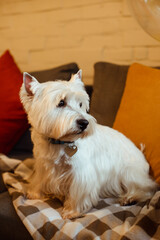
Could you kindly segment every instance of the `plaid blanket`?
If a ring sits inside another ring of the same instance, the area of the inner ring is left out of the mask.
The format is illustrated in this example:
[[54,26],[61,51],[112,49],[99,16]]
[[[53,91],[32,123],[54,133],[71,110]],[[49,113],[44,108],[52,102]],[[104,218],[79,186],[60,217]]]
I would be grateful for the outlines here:
[[32,174],[34,159],[28,159],[22,162],[20,160],[12,159],[12,160],[5,156],[0,155],[0,166],[1,170],[6,171],[3,175],[4,181],[12,198],[14,207],[15,207],[17,213],[33,238],[34,239],[46,239],[48,240],[53,239],[68,240],[73,239],[96,240],[100,239],[115,240],[121,239],[122,240],[128,240],[132,239],[135,240],[160,239],[160,191],[157,191],[151,200],[131,206],[123,207],[115,203],[113,199],[109,198],[100,200],[98,205],[85,215],[84,217],[72,220],[63,220],[61,216],[62,206],[61,202],[56,199],[51,199],[47,198],[43,200],[29,200],[24,197],[23,192],[23,187],[25,180]]

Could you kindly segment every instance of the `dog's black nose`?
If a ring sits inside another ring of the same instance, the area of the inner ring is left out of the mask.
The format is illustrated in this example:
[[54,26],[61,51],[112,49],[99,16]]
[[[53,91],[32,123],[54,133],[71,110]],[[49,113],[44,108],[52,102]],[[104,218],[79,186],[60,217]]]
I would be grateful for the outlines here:
[[85,119],[79,119],[78,121],[77,119],[77,124],[78,126],[82,131],[86,129],[88,124],[90,123]]

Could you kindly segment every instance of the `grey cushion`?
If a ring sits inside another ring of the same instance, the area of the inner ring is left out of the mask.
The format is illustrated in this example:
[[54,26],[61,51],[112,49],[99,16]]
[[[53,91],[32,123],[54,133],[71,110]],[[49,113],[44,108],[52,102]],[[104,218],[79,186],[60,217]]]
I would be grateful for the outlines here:
[[112,127],[116,114],[118,110],[125,85],[128,70],[129,66],[125,66],[104,62],[97,62],[94,66],[94,83],[92,96],[90,113],[96,118],[98,123]]
[[11,197],[10,197],[8,192],[5,192],[0,194],[0,235],[0,239],[9,240],[31,240],[32,238],[20,219],[16,213],[16,212],[12,204],[12,202]]

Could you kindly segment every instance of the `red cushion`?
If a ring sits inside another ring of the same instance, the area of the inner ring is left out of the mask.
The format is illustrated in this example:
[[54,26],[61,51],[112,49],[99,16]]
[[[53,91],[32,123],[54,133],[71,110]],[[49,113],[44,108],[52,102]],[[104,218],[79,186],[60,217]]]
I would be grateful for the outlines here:
[[28,124],[26,115],[23,109],[23,107],[20,101],[19,95],[19,91],[22,84],[23,78],[22,74],[21,73],[9,51],[6,51],[0,58],[0,153],[8,153],[19,139],[26,130],[28,128]]

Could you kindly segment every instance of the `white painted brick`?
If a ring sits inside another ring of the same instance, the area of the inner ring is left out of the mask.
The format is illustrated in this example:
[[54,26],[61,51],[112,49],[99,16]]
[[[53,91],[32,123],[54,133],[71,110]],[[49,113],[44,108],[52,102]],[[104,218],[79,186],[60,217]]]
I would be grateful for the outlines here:
[[139,60],[138,63],[151,67],[160,66],[160,61],[156,60],[158,61],[155,60],[153,61],[146,59],[148,60]]
[[5,3],[9,4],[7,3],[14,2],[16,5],[17,2],[24,1],[31,1],[29,0],[4,0],[5,2]]
[[74,0],[0,0],[0,53],[2,54],[6,49],[10,49],[22,71],[31,71],[51,68],[73,61],[77,62],[82,69],[85,83],[92,83],[93,75],[93,66],[96,61],[110,61],[119,64],[130,64],[133,62],[139,62],[150,66],[159,65],[160,59],[160,43],[152,38],[143,30],[132,16],[127,4],[127,0],[82,0],[80,1]]
[[78,6],[91,5],[96,3],[97,4],[98,4],[106,2],[117,2],[117,1],[121,2],[121,0],[80,0],[82,1],[74,0],[63,0],[63,7],[69,7]]
[[33,50],[44,49],[45,38],[43,37],[36,37],[28,36],[30,37],[22,38],[17,38],[12,40],[12,48],[16,50],[25,50],[23,49],[30,51],[28,50]]
[[46,20],[46,22],[56,23],[57,22],[61,22],[65,23],[67,21],[73,21],[82,19],[82,8],[81,8],[75,7],[77,8],[73,8],[61,9],[59,11],[59,9],[55,11],[51,11],[46,13],[44,13]]
[[[10,19],[8,17],[0,15],[0,29],[2,29],[10,27]],[[0,5],[0,7],[1,7],[1,6]]]
[[100,54],[99,50],[95,49],[83,48],[71,49],[71,48],[69,49],[64,49],[62,50],[63,54],[63,58],[68,61],[68,60],[73,59],[71,60],[76,61],[76,59],[80,60],[81,62],[84,61],[84,57],[86,61],[95,60],[99,58],[101,58],[101,52]]
[[144,31],[140,30],[129,30],[131,31],[124,32],[124,45],[127,46],[137,46],[135,47],[140,46],[159,46],[160,44],[157,40],[155,40],[146,33]]
[[26,49],[22,50],[18,51],[20,50],[15,50],[11,48],[10,47],[11,53],[13,56],[15,60],[19,67],[21,63],[22,64],[26,64],[28,61],[28,51]]
[[58,66],[62,65],[63,64],[58,62],[56,63],[57,62],[47,63],[43,63],[38,61],[33,63],[29,62],[27,63],[29,64],[21,64],[21,70],[24,71],[30,72],[33,71],[37,71],[42,70],[51,69]]
[[155,47],[157,48],[149,48],[148,51],[148,59],[152,61],[159,61],[159,67],[160,65],[160,47]]
[[16,14],[21,13],[19,14],[26,13],[36,12],[43,11],[41,12],[48,11],[49,11],[57,9],[62,7],[62,1],[60,0],[47,0],[47,4],[46,1],[42,0],[27,1],[21,0],[18,1],[10,0],[8,3],[3,6],[3,14]]
[[[12,23],[12,28],[14,31],[14,36],[23,37],[30,35],[28,36],[35,36],[37,35],[45,37],[45,36],[60,35],[62,34],[64,26],[64,23],[57,22],[53,21],[50,14],[47,14],[46,12],[44,13],[29,13],[22,15],[12,15],[8,17]],[[53,12],[52,15],[54,15]]]
[[137,22],[133,17],[128,17],[129,16],[125,17],[121,17],[119,20],[120,25],[121,29],[121,31],[125,31],[136,30],[143,31],[140,26],[139,26]]
[[114,48],[121,47],[122,45],[122,36],[119,32],[115,32],[117,33],[111,34],[96,35],[93,35],[85,36],[82,42],[82,46],[86,48],[89,46],[90,48],[95,49],[100,49],[100,50],[105,47],[109,47]]
[[117,32],[119,29],[119,23],[118,19],[112,19],[108,18],[110,19],[91,20],[83,21],[75,21],[70,23],[70,22],[65,24],[64,29],[64,34],[68,33],[69,32],[73,34],[84,36],[83,35],[103,34]]
[[[35,24],[35,25],[32,24],[24,27],[24,26],[19,24],[19,26],[12,26],[12,27],[8,32],[7,28],[3,33],[5,36],[10,36],[11,39],[15,37],[17,38],[30,37],[40,37],[57,36],[61,36],[63,32],[64,26],[64,24],[62,23],[55,24],[49,23],[45,25],[41,24],[43,25],[39,25],[41,26]],[[0,32],[1,34],[1,30]]]
[[112,17],[121,16],[122,8],[121,10],[122,5],[121,2],[106,2],[104,3],[100,3],[90,6],[85,6],[83,9],[83,18],[87,19],[89,18],[91,18],[96,19],[94,18]]
[[82,37],[80,36],[73,36],[69,34],[67,35],[59,36],[47,37],[45,46],[47,50],[48,49],[63,48],[69,48],[78,47],[80,46],[82,41]]
[[12,43],[11,39],[1,38],[0,39],[0,50],[4,50],[5,52],[6,49],[10,49],[12,47]]
[[50,36],[63,36],[64,34],[64,23],[59,23],[55,24],[51,22],[49,22],[45,25],[39,26],[40,27],[35,27],[32,31],[35,36],[39,36],[44,37],[44,35],[47,39]]
[[28,65],[28,63],[18,63],[18,66],[21,72],[30,72]]
[[146,46],[146,48],[142,47],[140,48],[135,48],[134,51],[134,59],[140,61],[138,60],[143,60],[147,59],[148,55],[148,50]]
[[9,27],[5,28],[0,28],[0,39],[3,38],[12,40],[13,36],[13,29],[12,29]]
[[130,6],[129,5],[128,0],[122,0],[123,6],[122,4],[123,8],[122,6],[123,11],[122,11],[124,16],[131,16],[132,13],[131,12]]
[[57,50],[59,49],[55,50],[50,50],[34,51],[30,51],[29,60],[30,64],[32,65],[36,64],[37,66],[37,63],[44,64],[51,63],[55,64],[56,62],[60,62],[62,59],[62,51],[61,49]]
[[32,28],[44,26],[46,23],[46,14],[36,13],[32,14],[34,13],[28,13],[26,14],[9,15],[8,17],[13,27],[29,28],[33,29]]
[[115,61],[119,60],[124,61],[131,61],[133,58],[133,49],[129,48],[118,48],[116,49],[105,49],[103,53],[104,59],[106,61],[110,60],[112,61],[116,60]]

